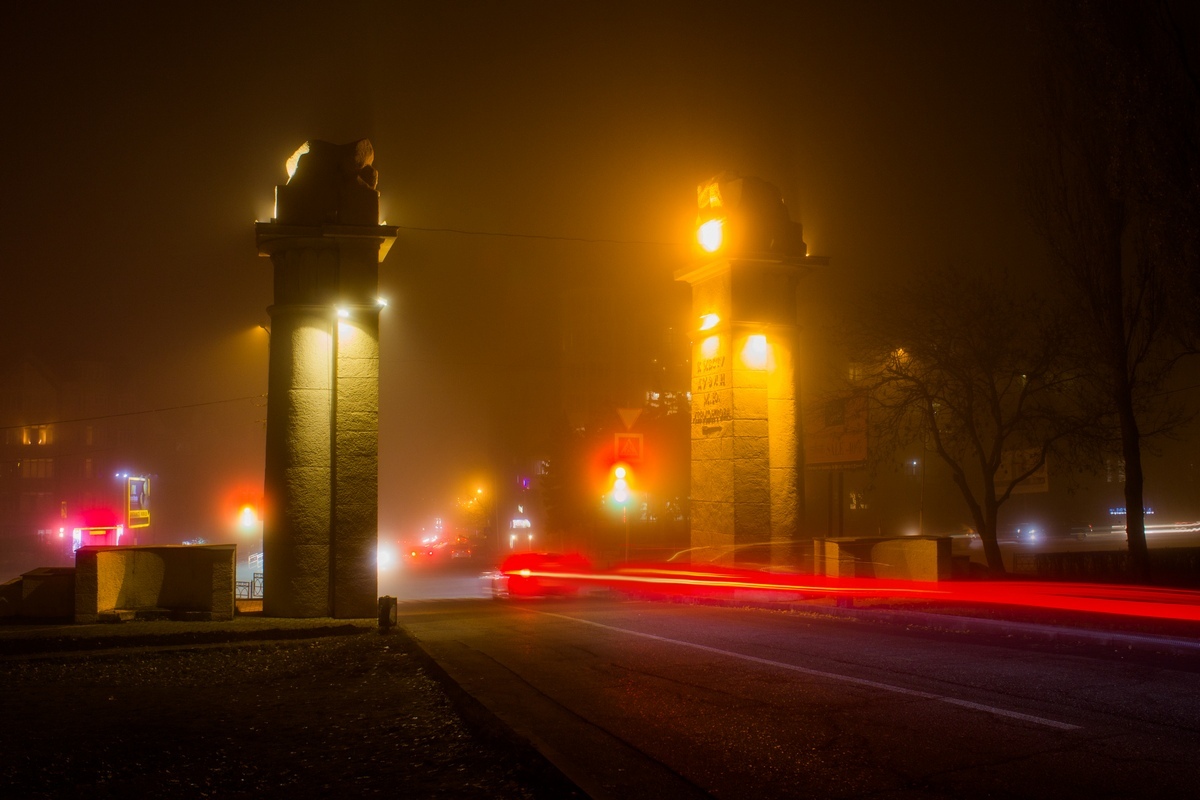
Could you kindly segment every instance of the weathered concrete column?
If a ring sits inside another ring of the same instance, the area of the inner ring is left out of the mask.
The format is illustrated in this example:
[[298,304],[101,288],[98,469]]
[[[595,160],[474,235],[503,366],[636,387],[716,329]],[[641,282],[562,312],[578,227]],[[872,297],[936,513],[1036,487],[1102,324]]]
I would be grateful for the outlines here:
[[716,235],[704,247],[717,256],[676,272],[676,278],[692,285],[693,318],[697,326],[692,348],[691,507],[691,545],[701,560],[731,553],[734,561],[787,563],[797,534],[800,502],[799,472],[801,455],[795,358],[797,289],[799,278],[813,266],[826,263],[826,259],[808,257],[797,226],[788,220],[776,188],[755,179],[720,178],[701,188],[701,223],[716,220]]
[[370,144],[365,140],[344,146],[308,141],[289,161],[289,184],[277,187],[276,216],[268,223],[255,224],[259,254],[272,258],[274,278],[268,393],[264,526],[264,614],[285,617],[373,617],[377,602],[377,432],[379,355],[378,334],[378,267],[394,240],[396,228],[378,224],[378,198]]

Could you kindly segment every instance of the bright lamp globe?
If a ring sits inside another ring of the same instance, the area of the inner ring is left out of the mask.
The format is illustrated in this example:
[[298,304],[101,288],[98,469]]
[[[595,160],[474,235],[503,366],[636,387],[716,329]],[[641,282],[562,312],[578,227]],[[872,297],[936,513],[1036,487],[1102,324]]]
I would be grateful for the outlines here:
[[697,231],[697,239],[700,246],[706,251],[711,253],[717,251],[721,246],[723,238],[723,220],[719,219],[712,219],[700,225]]

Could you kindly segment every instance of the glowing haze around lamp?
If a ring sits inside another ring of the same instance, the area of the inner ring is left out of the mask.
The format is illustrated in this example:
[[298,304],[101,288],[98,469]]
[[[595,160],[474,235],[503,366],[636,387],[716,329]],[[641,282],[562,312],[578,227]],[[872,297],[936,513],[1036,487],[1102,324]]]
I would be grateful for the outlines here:
[[792,221],[779,190],[773,185],[759,178],[737,176],[730,173],[722,173],[697,188],[698,208],[696,226],[697,245],[706,253],[731,257],[804,258],[808,252],[800,223]]

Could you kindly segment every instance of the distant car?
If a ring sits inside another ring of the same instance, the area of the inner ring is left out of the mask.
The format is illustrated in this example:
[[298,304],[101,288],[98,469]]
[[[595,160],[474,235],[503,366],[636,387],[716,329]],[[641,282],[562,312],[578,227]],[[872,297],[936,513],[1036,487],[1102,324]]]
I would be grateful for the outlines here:
[[510,554],[491,577],[492,596],[497,599],[516,597],[572,596],[579,593],[579,575],[590,572],[590,563],[579,554],[531,553]]
[[1051,539],[1061,538],[1063,534],[1056,529],[1047,527],[1036,523],[1023,523],[1005,533],[999,534],[998,539],[1029,544],[1043,543]]
[[446,542],[434,541],[407,545],[401,551],[407,555],[409,561],[413,563],[428,564],[441,560],[448,551]]

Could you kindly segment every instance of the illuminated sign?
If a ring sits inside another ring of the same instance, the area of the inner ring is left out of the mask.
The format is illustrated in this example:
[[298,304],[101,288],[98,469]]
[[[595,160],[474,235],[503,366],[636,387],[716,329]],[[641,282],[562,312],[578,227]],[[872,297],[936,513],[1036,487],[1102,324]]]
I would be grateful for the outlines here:
[[126,506],[126,521],[129,528],[143,528],[150,526],[149,495],[149,478],[138,476],[128,476],[127,481]]
[[641,461],[643,454],[643,435],[630,433],[615,433],[614,452],[617,459],[622,461],[635,462]]
[[[1126,516],[1126,507],[1110,507],[1108,513],[1112,516]],[[1148,507],[1144,509],[1144,515],[1154,515],[1155,513],[1153,508]]]
[[[72,550],[76,551],[83,546],[110,546],[119,545],[124,532],[124,526],[119,525],[113,526],[104,526],[78,527],[73,529],[72,538]],[[87,540],[83,540],[86,534]]]

